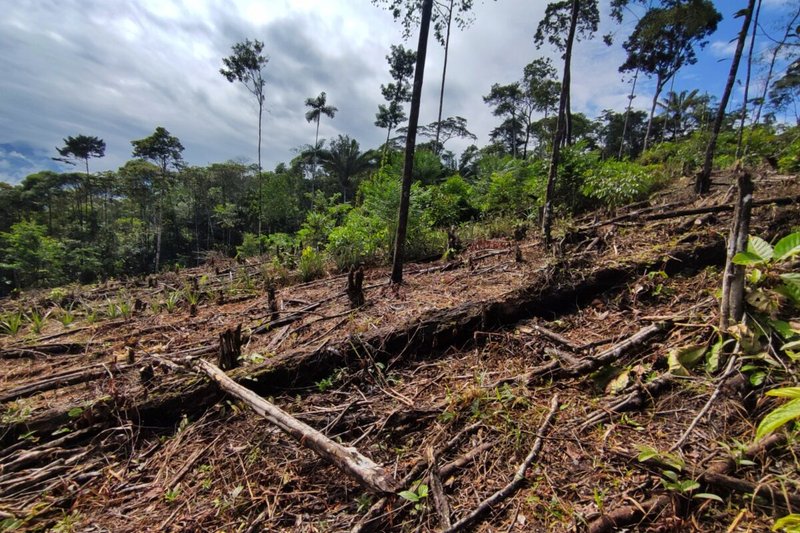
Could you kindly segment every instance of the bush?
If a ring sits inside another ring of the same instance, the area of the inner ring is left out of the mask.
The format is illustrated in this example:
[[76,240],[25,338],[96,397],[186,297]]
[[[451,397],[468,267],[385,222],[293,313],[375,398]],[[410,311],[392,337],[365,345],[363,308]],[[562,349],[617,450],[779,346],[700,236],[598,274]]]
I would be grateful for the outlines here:
[[442,185],[430,187],[430,203],[427,209],[434,227],[450,227],[477,218],[479,211],[472,203],[475,193],[474,188],[459,175],[448,178]]
[[361,209],[355,209],[349,213],[344,224],[333,229],[328,237],[327,251],[339,270],[345,270],[352,266],[356,266],[360,264],[373,264],[388,257],[388,232],[386,224],[376,217],[365,216]]
[[325,273],[325,260],[324,253],[315,250],[309,246],[306,246],[303,250],[298,263],[298,270],[303,281],[310,281],[322,277]]
[[632,162],[608,160],[589,171],[580,190],[587,197],[597,200],[602,204],[608,207],[616,207],[645,198],[652,189],[654,180],[651,176],[642,166]]

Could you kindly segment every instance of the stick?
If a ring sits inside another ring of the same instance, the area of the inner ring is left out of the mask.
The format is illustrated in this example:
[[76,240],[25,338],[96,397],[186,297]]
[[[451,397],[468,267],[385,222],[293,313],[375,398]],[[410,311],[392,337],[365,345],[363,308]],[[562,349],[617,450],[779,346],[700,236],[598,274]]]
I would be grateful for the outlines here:
[[201,359],[191,362],[194,367],[211,378],[221,389],[244,402],[260,415],[289,435],[330,462],[343,472],[352,477],[369,490],[380,494],[394,492],[397,486],[396,481],[380,467],[368,458],[360,454],[355,448],[342,446],[328,438],[320,432],[301,422],[271,403],[262,398],[252,391],[238,384],[210,362]]
[[558,394],[555,394],[551,400],[550,409],[539,429],[533,446],[529,454],[518,468],[512,481],[502,489],[496,492],[482,502],[468,515],[458,521],[445,531],[445,533],[453,533],[467,529],[474,525],[480,518],[484,514],[516,492],[524,482],[527,469],[537,458],[543,445],[545,433],[554,419],[559,407]]
[[429,486],[434,498],[435,507],[439,516],[441,526],[446,529],[451,527],[450,510],[443,488],[441,479],[437,472],[437,460],[434,454],[433,448],[429,447],[426,451],[428,465],[430,470],[429,475]]

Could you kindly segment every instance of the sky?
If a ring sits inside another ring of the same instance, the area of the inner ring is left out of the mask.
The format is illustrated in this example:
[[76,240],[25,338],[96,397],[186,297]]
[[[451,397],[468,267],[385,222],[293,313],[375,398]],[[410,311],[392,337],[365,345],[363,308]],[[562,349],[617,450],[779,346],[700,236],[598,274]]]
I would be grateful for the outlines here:
[[[269,62],[265,70],[266,90],[262,151],[265,170],[292,159],[300,146],[314,142],[315,125],[306,122],[304,100],[325,91],[338,112],[333,120],[323,117],[319,137],[329,139],[344,133],[360,141],[363,150],[382,144],[386,132],[373,125],[378,105],[383,102],[379,86],[390,81],[386,57],[393,43],[416,49],[417,34],[403,42],[401,28],[386,11],[365,0],[0,0],[0,165],[0,181],[16,184],[29,174],[45,169],[70,170],[52,159],[67,136],[85,135],[102,137],[107,146],[105,158],[90,161],[91,171],[115,170],[131,158],[131,141],[149,136],[160,125],[182,141],[186,163],[200,165],[231,160],[255,162],[257,150],[257,103],[242,85],[229,82],[218,72],[234,44],[248,38],[263,41]],[[451,39],[443,116],[464,116],[480,147],[489,142],[489,133],[500,121],[482,99],[493,83],[510,83],[521,78],[523,66],[537,57],[548,56],[558,65],[560,55],[546,46],[537,51],[532,38],[547,2],[541,0],[475,0],[474,21],[466,30],[454,30]],[[594,118],[604,109],[624,110],[631,85],[617,70],[625,55],[621,44],[636,22],[631,13],[620,27],[608,20],[608,0],[601,0],[602,22],[598,38],[576,44],[573,66],[572,108]],[[741,19],[732,16],[747,3],[743,0],[716,0],[724,19],[695,64],[680,71],[671,89],[700,89],[716,96],[722,92]],[[431,38],[425,72],[420,124],[436,121],[444,50]],[[780,23],[794,7],[793,0],[763,0],[761,30],[756,44],[757,54],[770,44],[763,31],[774,37],[781,35]],[[647,109],[654,84],[640,80],[634,106]],[[445,147],[458,153],[471,142],[455,139]],[[599,36],[614,31],[615,45],[606,47]],[[731,106],[741,104],[742,88],[738,85]],[[752,86],[760,84],[757,70]]]

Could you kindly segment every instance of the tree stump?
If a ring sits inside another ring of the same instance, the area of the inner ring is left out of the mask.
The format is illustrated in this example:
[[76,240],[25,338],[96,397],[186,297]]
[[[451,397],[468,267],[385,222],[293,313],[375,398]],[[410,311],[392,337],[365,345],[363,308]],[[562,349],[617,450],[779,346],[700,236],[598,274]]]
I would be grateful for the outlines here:
[[720,330],[726,332],[729,326],[739,323],[742,319],[744,314],[744,286],[745,266],[733,264],[732,259],[737,253],[744,252],[747,248],[754,187],[750,174],[746,170],[737,169],[737,183],[738,195],[732,224],[727,246],[727,259],[723,279],[722,297],[720,308]]
[[223,370],[230,370],[236,368],[239,363],[239,358],[241,354],[241,324],[239,324],[236,329],[229,329],[220,334],[219,345],[219,351],[218,366]]
[[351,304],[351,308],[355,309],[364,305],[365,301],[365,296],[363,290],[363,282],[364,276],[363,267],[359,267],[357,271],[354,267],[351,267],[348,277],[346,292]]
[[463,246],[455,231],[455,227],[452,226],[447,229],[447,250],[446,255],[448,259],[458,254],[463,250]]
[[279,312],[278,314],[279,309],[278,302],[276,296],[276,289],[274,284],[269,283],[267,287],[268,306],[270,313],[270,321],[274,321],[278,318]]
[[513,238],[515,242],[514,245],[515,261],[518,263],[522,263],[524,260],[522,252],[520,247],[520,243],[525,237],[527,233],[527,226],[523,224],[517,224],[514,228],[513,234]]

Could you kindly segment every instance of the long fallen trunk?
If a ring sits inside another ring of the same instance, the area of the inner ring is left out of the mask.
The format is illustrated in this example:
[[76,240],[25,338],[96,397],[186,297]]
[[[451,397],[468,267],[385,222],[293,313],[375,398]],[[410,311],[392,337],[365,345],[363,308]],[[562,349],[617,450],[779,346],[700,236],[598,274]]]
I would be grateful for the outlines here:
[[378,494],[394,492],[397,488],[396,480],[383,469],[352,447],[345,447],[333,441],[318,431],[293,417],[248,389],[240,385],[226,375],[221,369],[209,362],[202,359],[192,361],[192,366],[207,375],[224,391],[247,404],[257,413],[286,433],[291,436],[345,473],[353,478],[366,488]]

